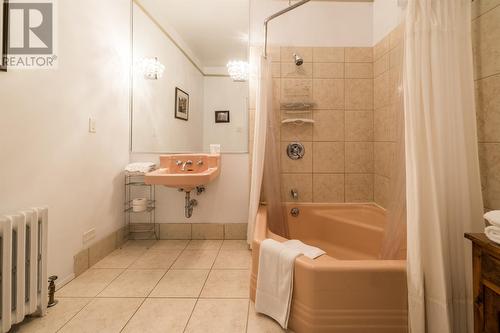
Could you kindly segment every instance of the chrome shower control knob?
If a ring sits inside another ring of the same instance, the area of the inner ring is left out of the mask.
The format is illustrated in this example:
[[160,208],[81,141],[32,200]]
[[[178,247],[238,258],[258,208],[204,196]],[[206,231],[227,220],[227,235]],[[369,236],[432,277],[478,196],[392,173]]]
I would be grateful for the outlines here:
[[305,153],[305,148],[302,143],[294,142],[290,143],[287,147],[287,154],[290,159],[295,160],[302,159]]

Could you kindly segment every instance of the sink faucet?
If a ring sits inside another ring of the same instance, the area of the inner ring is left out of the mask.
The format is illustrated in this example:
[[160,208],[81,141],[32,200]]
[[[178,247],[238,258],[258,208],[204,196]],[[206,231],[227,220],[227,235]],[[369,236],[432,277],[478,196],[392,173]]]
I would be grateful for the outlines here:
[[186,166],[190,166],[194,163],[190,160],[188,160],[182,163],[181,171],[186,171]]

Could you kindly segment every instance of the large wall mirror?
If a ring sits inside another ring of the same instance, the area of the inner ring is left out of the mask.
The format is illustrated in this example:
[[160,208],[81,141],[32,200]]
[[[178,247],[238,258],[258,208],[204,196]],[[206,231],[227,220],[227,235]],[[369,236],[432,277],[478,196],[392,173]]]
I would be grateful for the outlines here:
[[134,60],[131,127],[132,137],[131,148],[133,152],[154,153],[184,153],[209,151],[211,144],[220,144],[222,153],[244,153],[248,151],[248,81],[229,77],[227,65],[230,61],[248,61],[249,0],[133,0],[133,56]]

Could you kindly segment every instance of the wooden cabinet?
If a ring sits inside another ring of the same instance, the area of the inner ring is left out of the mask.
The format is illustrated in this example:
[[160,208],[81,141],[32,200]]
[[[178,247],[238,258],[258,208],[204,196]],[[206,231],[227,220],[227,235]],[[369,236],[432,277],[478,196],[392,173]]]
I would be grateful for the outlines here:
[[473,242],[473,281],[474,303],[474,333],[500,333],[500,245],[494,243],[488,240],[484,234],[465,234],[465,237],[469,239]]

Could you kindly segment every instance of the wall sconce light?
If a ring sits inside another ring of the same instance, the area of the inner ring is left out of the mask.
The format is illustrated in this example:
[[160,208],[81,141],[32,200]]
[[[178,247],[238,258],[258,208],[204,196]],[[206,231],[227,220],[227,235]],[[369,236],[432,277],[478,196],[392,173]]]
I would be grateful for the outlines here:
[[138,68],[141,73],[143,73],[145,78],[151,80],[156,80],[160,79],[163,75],[165,68],[165,66],[161,63],[157,57],[153,58],[145,58],[138,61]]
[[242,61],[229,61],[227,65],[228,72],[233,81],[238,82],[243,82],[248,80],[249,72],[249,66],[248,62]]

